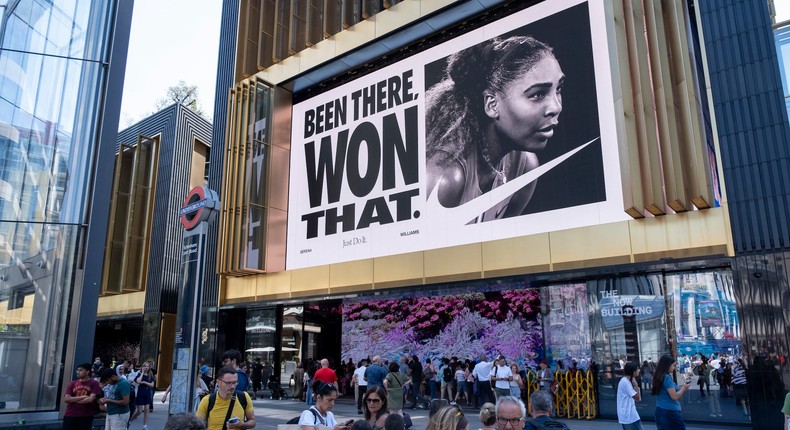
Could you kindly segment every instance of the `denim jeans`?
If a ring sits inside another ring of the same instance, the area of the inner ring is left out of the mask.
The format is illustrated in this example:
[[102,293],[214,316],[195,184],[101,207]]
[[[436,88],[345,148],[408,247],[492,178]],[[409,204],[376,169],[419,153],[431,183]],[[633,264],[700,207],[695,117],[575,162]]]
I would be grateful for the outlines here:
[[643,430],[641,423],[641,419],[637,421],[629,424],[621,424],[623,428],[623,430]]
[[655,417],[657,430],[687,430],[680,411],[664,409],[658,407],[656,408]]

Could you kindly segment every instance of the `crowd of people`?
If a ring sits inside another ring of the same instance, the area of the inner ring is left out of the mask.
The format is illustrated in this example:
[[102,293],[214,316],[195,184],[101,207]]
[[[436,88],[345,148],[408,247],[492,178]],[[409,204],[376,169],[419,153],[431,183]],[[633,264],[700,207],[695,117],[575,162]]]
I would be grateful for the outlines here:
[[[463,417],[462,406],[479,408],[481,429],[488,430],[547,428],[545,422],[553,422],[557,405],[555,373],[544,359],[527,377],[524,369],[500,355],[491,361],[484,354],[475,361],[453,357],[422,361],[416,356],[404,356],[396,361],[388,361],[379,356],[364,358],[355,364],[350,360],[333,369],[329,359],[309,360],[296,365],[292,395],[310,405],[298,418],[298,430],[325,430],[326,426],[338,430],[404,430],[411,426],[410,417],[403,409],[428,408],[431,419],[426,430],[463,430],[470,425]],[[680,400],[690,389],[694,375],[697,379],[701,396],[710,395],[710,384],[719,385],[719,397],[732,396],[748,415],[747,370],[742,358],[697,354],[676,359],[666,354],[655,363],[650,359],[639,363],[624,362],[604,368],[616,382],[617,417],[624,430],[642,430],[641,419],[636,407],[647,389],[656,399],[655,420],[658,429],[685,429]],[[132,360],[105,367],[98,356],[94,363],[85,363],[76,367],[77,379],[68,384],[63,397],[67,406],[63,425],[63,429],[90,429],[97,406],[106,414],[106,429],[125,429],[142,416],[142,430],[148,430],[148,413],[153,409],[153,395],[156,385],[156,369],[148,360],[138,367]],[[179,428],[242,429],[256,427],[252,401],[261,390],[268,364],[255,360],[247,366],[238,350],[228,350],[222,356],[222,367],[212,376],[208,365],[200,365],[195,390],[195,408],[191,413],[169,417]],[[360,419],[337,423],[332,412],[335,401],[343,393],[354,394]],[[790,417],[790,394],[782,409],[786,422]],[[574,361],[565,374],[582,371]],[[169,386],[161,400],[166,403],[170,390]],[[526,389],[529,382],[535,389]],[[529,420],[525,404],[529,405]]]

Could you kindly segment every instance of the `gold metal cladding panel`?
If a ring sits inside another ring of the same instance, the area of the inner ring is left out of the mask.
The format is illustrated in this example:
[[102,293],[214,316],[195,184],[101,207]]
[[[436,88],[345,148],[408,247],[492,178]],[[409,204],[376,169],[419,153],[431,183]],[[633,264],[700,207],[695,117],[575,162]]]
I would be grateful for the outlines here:
[[376,37],[380,37],[390,32],[406,25],[419,19],[421,15],[420,2],[415,0],[404,0],[388,9],[387,13],[378,13],[373,18],[376,23]]
[[436,282],[451,281],[465,279],[474,279],[479,278],[482,271],[482,248],[480,243],[466,245],[456,246],[441,249],[424,251],[425,265],[425,277],[427,282]]
[[405,280],[409,280],[415,284],[422,284],[425,276],[425,261],[423,252],[414,252],[410,253],[374,258],[374,267],[373,280],[377,287],[381,285],[393,285]]
[[648,50],[653,92],[655,98],[656,120],[664,185],[664,189],[667,205],[676,212],[682,212],[691,208],[683,197],[684,184],[678,142],[676,120],[674,112],[674,101],[672,81],[669,65],[670,54],[666,42],[666,34],[663,21],[662,2],[647,2],[645,10],[646,37],[648,44]]
[[721,207],[703,211],[691,211],[676,215],[658,218],[652,218],[629,222],[632,251],[634,255],[656,255],[662,253],[669,255],[675,251],[694,248],[719,247],[727,245],[728,241],[727,232],[726,209]]
[[234,101],[234,90],[230,89],[228,93],[228,109],[226,115],[226,123],[228,126],[226,136],[226,141],[224,158],[222,173],[220,212],[218,220],[218,256],[216,266],[217,273],[224,273],[227,259],[228,238],[227,234],[228,228],[228,212],[229,204],[227,199],[229,178],[232,173],[231,164],[229,161],[232,151],[233,141],[233,136],[236,129],[232,121],[235,104]]
[[297,293],[310,292],[314,294],[329,294],[330,274],[329,265],[324,265],[292,271],[291,287],[290,292]]
[[345,292],[350,288],[354,290],[363,290],[372,288],[374,277],[374,259],[366,259],[349,262],[329,265],[329,285],[331,293]]
[[124,294],[100,297],[97,310],[97,316],[100,317],[114,315],[133,314],[142,313],[145,300],[145,291]]
[[282,210],[269,207],[266,210],[267,215],[265,220],[266,226],[265,242],[263,246],[265,250],[265,272],[276,272],[285,270],[287,229],[287,211]]
[[[439,282],[482,279],[486,277],[506,276],[659,260],[663,258],[701,257],[708,255],[732,255],[728,250],[726,208],[716,208],[704,211],[694,211],[549,233],[547,240],[546,234],[391,256],[241,278],[227,278],[224,287],[232,291],[222,294],[236,302],[344,293],[374,289],[409,287]],[[241,280],[257,279],[255,293],[251,292]],[[495,260],[498,258],[506,259],[505,263]]]
[[624,258],[624,262],[628,262],[631,250],[628,222],[619,222],[554,232],[549,233],[551,258],[552,264],[557,264],[571,262],[581,262],[606,258]]
[[678,123],[681,125],[680,132],[681,149],[684,162],[682,167],[686,180],[688,197],[699,209],[710,208],[714,200],[712,184],[709,172],[714,168],[711,164],[707,154],[707,145],[703,130],[703,122],[701,110],[702,103],[697,97],[697,90],[702,90],[695,83],[696,70],[686,35],[687,17],[683,11],[685,6],[683,2],[675,0],[668,3],[666,13],[667,19],[676,31],[670,33],[670,41],[674,55],[672,65],[677,70],[674,76],[683,77],[673,82],[676,98]]
[[487,276],[491,273],[498,273],[504,271],[511,271],[515,269],[524,273],[547,270],[551,262],[550,241],[548,233],[513,238],[482,243],[482,269]]
[[624,19],[623,5],[621,1],[604,2],[607,9],[607,16],[613,17],[608,20],[609,47],[611,52],[616,54],[610,55],[610,59],[613,82],[613,97],[616,117],[623,120],[617,122],[618,151],[620,160],[621,181],[623,192],[623,208],[628,215],[634,218],[643,218],[644,209],[643,186],[639,163],[639,152],[636,143],[636,127],[630,69],[627,56],[619,53],[628,53],[628,48],[626,42],[626,29]]
[[636,128],[639,151],[640,169],[645,187],[644,192],[646,209],[654,215],[661,215],[665,213],[665,202],[662,190],[661,165],[661,161],[658,149],[658,138],[655,128],[655,108],[652,91],[648,61],[649,57],[643,27],[644,14],[641,0],[624,0],[624,20],[625,20],[632,88],[634,96]]
[[254,297],[257,291],[257,285],[258,281],[256,276],[246,276],[248,277],[231,278],[226,281],[226,288],[222,290],[224,301],[232,301],[235,299],[241,299],[250,297]]

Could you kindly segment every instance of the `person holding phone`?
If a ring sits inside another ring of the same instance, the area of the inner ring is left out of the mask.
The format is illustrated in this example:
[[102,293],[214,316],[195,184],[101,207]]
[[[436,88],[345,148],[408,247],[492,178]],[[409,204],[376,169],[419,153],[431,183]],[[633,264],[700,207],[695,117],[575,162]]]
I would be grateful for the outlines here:
[[672,377],[676,367],[676,361],[669,355],[663,355],[660,359],[656,368],[653,378],[652,394],[657,396],[655,417],[657,430],[686,430],[685,423],[681,414],[681,407],[679,400],[685,392],[689,391],[690,383],[687,379],[680,388],[674,381]]
[[325,429],[342,430],[348,430],[353,422],[353,420],[340,424],[336,420],[332,410],[338,395],[336,386],[332,383],[324,382],[317,379],[311,388],[315,395],[315,404],[301,413],[298,425],[301,430],[321,430]]
[[218,369],[217,378],[218,388],[217,392],[204,397],[200,402],[196,415],[200,419],[206,421],[208,430],[253,429],[256,425],[252,400],[247,392],[237,390],[239,379],[236,369],[230,365]]

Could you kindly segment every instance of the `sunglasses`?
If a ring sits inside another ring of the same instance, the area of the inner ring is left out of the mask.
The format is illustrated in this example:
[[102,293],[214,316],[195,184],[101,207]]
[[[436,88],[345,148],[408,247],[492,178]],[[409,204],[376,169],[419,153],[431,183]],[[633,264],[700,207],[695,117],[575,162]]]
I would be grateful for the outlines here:
[[370,403],[377,404],[381,402],[381,399],[375,398],[368,398],[364,400],[368,403]]

